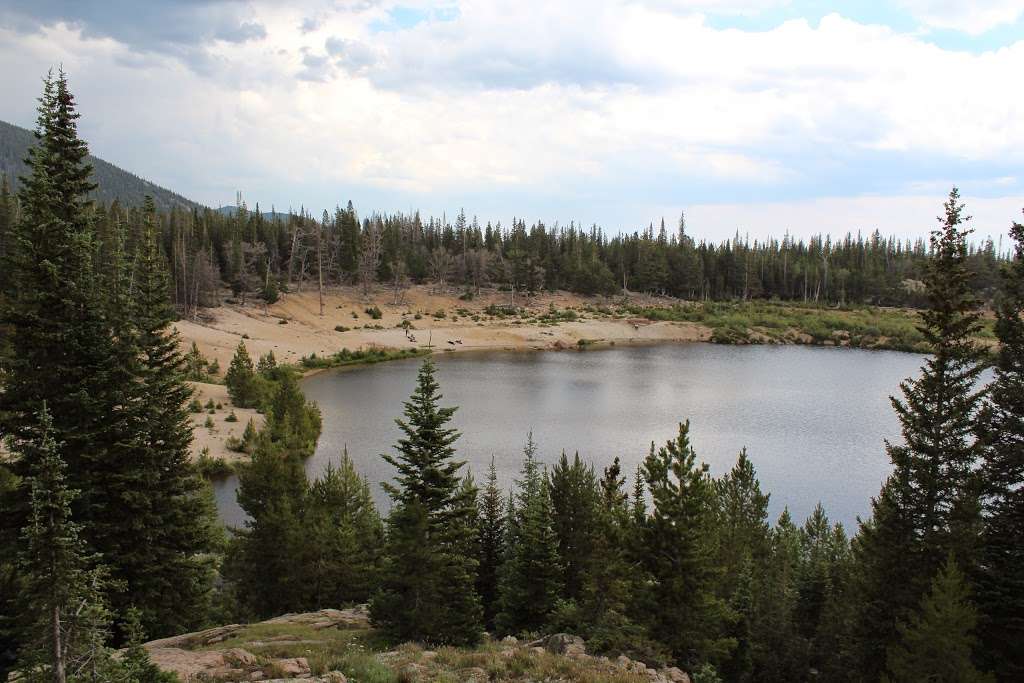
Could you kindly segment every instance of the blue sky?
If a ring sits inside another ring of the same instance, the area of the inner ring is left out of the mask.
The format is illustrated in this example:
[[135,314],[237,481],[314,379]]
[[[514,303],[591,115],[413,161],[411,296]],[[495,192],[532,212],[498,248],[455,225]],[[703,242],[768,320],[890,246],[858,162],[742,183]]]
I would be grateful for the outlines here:
[[673,223],[684,210],[692,233],[720,240],[738,231],[755,236],[879,230],[909,236],[926,234],[951,184],[960,185],[981,235],[1001,233],[1024,207],[1024,94],[1018,85],[1024,69],[1024,4],[1017,0],[894,0],[887,2],[792,0],[404,0],[307,0],[291,3],[239,0],[109,1],[9,0],[0,7],[0,60],[19,67],[0,73],[0,119],[30,126],[41,77],[51,65],[64,64],[83,112],[81,129],[96,154],[212,206],[231,202],[239,189],[251,204],[321,210],[352,200],[361,212],[420,209],[428,214],[466,212],[508,225],[514,217],[633,231],[663,217]]

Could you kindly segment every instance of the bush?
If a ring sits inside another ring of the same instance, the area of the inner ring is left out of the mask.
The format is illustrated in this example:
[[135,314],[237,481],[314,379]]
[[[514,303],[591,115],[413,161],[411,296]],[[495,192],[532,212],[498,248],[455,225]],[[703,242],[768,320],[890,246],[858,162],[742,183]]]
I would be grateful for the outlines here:
[[436,319],[442,319],[446,318],[446,313],[443,309],[439,309],[433,313],[432,316]]
[[215,404],[212,398],[207,401],[207,402],[204,406],[207,410],[211,410],[215,408]]
[[211,417],[208,416],[205,421],[204,423],[204,427],[208,429],[213,430],[215,426],[215,425]]
[[284,325],[288,324],[288,320],[283,318],[278,321],[279,326],[280,325]]
[[378,320],[382,318],[382,311],[375,304],[375,306],[364,309],[364,312],[368,315],[374,320]]
[[189,411],[193,413],[201,413],[203,410],[202,404],[198,399],[194,398],[188,405]]
[[350,330],[350,328],[342,325],[336,325],[334,329],[337,332],[341,333],[346,332]]
[[238,418],[233,409],[225,419],[225,422],[233,423],[238,422]]

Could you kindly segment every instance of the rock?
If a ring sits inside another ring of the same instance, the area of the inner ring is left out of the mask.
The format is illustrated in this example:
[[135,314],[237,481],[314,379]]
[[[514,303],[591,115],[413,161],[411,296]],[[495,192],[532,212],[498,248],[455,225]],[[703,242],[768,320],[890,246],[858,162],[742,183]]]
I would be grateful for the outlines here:
[[503,638],[500,642],[506,644],[514,645],[518,644],[518,639],[515,637],[510,635]]
[[257,661],[256,656],[241,648],[232,648],[224,651],[223,655],[225,660],[236,666],[245,668],[256,665]]
[[627,669],[633,664],[632,660],[624,655],[620,655],[615,659],[615,663],[619,668]]
[[561,654],[572,657],[586,654],[585,641],[581,638],[571,634],[563,633],[560,633],[549,636],[546,640],[544,645],[547,650],[555,654]]
[[341,671],[332,671],[325,674],[322,678],[323,683],[349,683],[347,678]]
[[271,662],[270,666],[277,673],[287,677],[295,678],[310,674],[310,667],[306,658],[301,657],[299,658],[292,658],[276,659]]
[[669,681],[673,683],[691,683],[691,680],[688,674],[677,667],[669,667],[661,670],[661,674]]
[[146,649],[169,648],[186,649],[218,643],[228,639],[244,628],[241,624],[233,624],[204,630],[152,641],[145,644]]
[[153,663],[162,670],[175,673],[183,680],[198,678],[200,674],[207,675],[213,670],[223,670],[228,666],[223,653],[214,651],[205,652],[201,651],[195,652],[173,647],[150,648],[147,644],[147,649]]
[[536,655],[543,655],[548,651],[543,647],[536,646],[529,648],[531,652]]

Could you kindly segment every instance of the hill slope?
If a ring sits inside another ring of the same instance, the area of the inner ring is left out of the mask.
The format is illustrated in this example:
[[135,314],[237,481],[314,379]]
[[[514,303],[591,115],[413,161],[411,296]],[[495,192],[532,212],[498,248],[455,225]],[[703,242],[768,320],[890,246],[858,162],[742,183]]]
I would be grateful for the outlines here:
[[[202,208],[201,205],[94,156],[90,155],[89,160],[94,169],[94,180],[99,186],[92,197],[102,203],[108,203],[116,199],[125,205],[140,206],[146,194],[152,195],[159,210],[166,210],[176,206],[184,208]],[[18,177],[25,174],[27,169],[24,163],[28,150],[35,142],[33,132],[0,120],[0,174],[6,174],[13,188],[17,187]]]

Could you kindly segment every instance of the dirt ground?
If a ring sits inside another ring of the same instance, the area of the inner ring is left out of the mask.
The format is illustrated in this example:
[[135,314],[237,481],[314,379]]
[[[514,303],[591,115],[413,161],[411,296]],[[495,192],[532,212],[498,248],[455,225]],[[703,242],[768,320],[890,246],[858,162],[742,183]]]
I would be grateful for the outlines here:
[[[332,288],[325,296],[323,317],[316,291],[287,294],[270,307],[261,304],[229,305],[204,310],[199,320],[182,320],[175,324],[186,352],[194,341],[203,355],[219,362],[222,378],[241,340],[254,360],[272,350],[279,362],[295,362],[313,353],[325,357],[345,348],[431,348],[437,353],[483,350],[574,350],[581,339],[596,345],[706,341],[711,331],[698,323],[654,322],[595,313],[593,309],[611,302],[599,297],[583,297],[563,292],[546,293],[531,297],[517,296],[514,304],[540,316],[552,309],[573,309],[580,319],[543,325],[514,318],[493,318],[484,312],[490,304],[509,305],[509,293],[486,290],[469,302],[458,299],[458,289],[440,295],[427,286],[416,286],[406,290],[397,305],[392,290],[381,287],[366,297],[355,287]],[[194,414],[195,431],[194,456],[208,447],[210,456],[235,460],[245,456],[228,451],[223,442],[230,436],[240,436],[250,418],[260,427],[262,418],[251,410],[234,409],[239,421],[234,423],[223,422],[232,409],[223,385],[196,383],[197,395],[204,405],[211,398],[225,406],[213,414],[214,429],[205,428],[206,413]],[[377,306],[383,315],[375,321],[364,310]],[[408,334],[399,326],[405,321],[412,326]]]

